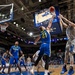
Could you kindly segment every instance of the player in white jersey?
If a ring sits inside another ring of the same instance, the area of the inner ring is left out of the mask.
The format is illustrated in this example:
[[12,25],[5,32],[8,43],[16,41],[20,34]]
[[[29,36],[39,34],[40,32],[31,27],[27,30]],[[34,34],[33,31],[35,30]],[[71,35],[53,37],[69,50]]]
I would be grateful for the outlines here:
[[[66,66],[68,61],[68,57],[70,56],[70,68],[67,75],[72,75],[74,73],[74,70],[73,71],[74,57],[73,57],[73,54],[75,54],[75,49],[74,46],[75,46],[75,24],[72,22],[63,17],[62,15],[59,16],[60,20],[63,26],[64,25],[64,27],[66,27],[66,35],[67,35],[68,40],[66,45],[66,51],[65,51],[65,59],[64,59],[64,65],[62,69],[62,71],[61,74],[64,74],[67,71]],[[63,22],[63,20],[66,21],[67,23]],[[62,19],[64,19],[62,20]],[[67,24],[68,23],[68,24]]]
[[27,58],[26,67],[26,71],[30,72],[31,68],[32,70],[33,63],[31,62],[31,58],[29,57]]

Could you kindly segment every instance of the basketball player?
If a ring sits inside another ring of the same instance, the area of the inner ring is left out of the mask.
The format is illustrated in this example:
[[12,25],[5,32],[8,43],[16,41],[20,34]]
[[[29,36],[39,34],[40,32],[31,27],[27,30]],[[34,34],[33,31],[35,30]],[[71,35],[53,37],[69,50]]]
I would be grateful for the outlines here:
[[17,64],[17,68],[18,67],[21,74],[22,75],[23,75],[19,64],[18,62],[19,58],[19,52],[20,52],[22,56],[23,53],[20,46],[18,46],[19,44],[18,40],[17,42],[16,40],[15,45],[11,46],[10,50],[9,54],[10,52],[10,64],[8,70],[8,75],[10,72],[11,67],[13,64],[15,60],[15,64]]
[[26,70],[25,60],[24,53],[19,59],[20,65],[25,67]]
[[37,39],[36,39],[34,44],[36,45],[39,40],[43,41],[42,42],[41,46],[40,47],[40,52],[38,57],[31,71],[32,74],[34,74],[34,66],[37,66],[38,62],[40,61],[42,56],[45,56],[45,75],[49,75],[48,66],[49,68],[49,59],[51,52],[50,50],[51,46],[50,48],[51,44],[51,40],[50,31],[52,24],[53,18],[54,20],[55,15],[54,14],[50,20],[49,24],[46,28],[43,26],[38,27],[40,28],[41,32],[40,37],[39,35]]
[[[69,53],[70,55],[70,68],[67,75],[72,75],[74,72],[73,68],[74,60],[73,54],[75,54],[75,48],[74,50],[75,42],[75,24],[72,22],[68,20],[61,15],[60,14],[60,19],[62,23],[66,28],[66,33],[68,40],[66,46],[65,57],[64,61],[64,65],[62,69],[61,74],[63,74],[67,71],[66,66],[68,61]],[[65,21],[69,24],[64,23],[63,21],[64,20]],[[62,20],[62,19],[63,19],[63,20]]]
[[[39,55],[40,51],[39,49],[37,52],[36,50],[36,52],[33,56],[34,63],[36,61]],[[44,69],[45,65],[45,61],[43,59],[43,55],[41,59],[41,64],[43,65],[41,65]]]
[[9,52],[8,49],[5,53],[4,52],[1,60],[2,68],[2,73],[6,73],[4,71],[6,67],[6,63],[8,60],[7,61],[9,53]]
[[31,62],[31,58],[29,57],[27,58],[26,67],[26,71],[30,72],[31,68],[32,70],[33,63]]

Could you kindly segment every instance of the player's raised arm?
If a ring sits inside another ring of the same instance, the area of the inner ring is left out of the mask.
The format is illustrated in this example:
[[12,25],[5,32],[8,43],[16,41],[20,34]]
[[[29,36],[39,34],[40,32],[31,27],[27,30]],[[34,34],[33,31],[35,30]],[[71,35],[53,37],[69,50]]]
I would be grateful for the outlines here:
[[52,22],[55,16],[56,15],[53,15],[49,22],[48,27],[47,25],[47,30],[51,30],[50,29],[52,25]]
[[64,22],[63,21],[60,15],[58,17],[60,20],[60,24],[64,26],[66,29],[68,25]]
[[64,17],[60,14],[61,18],[67,22],[70,26],[74,26],[75,28],[75,23],[74,23],[70,21],[66,18]]
[[35,46],[37,43],[40,39],[40,37],[41,39],[40,34],[36,39],[34,43]]

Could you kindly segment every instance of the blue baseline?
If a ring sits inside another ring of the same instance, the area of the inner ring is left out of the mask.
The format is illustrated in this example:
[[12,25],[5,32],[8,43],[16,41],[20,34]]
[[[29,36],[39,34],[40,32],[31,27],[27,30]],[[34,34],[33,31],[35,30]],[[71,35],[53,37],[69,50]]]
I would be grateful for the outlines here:
[[[10,75],[20,75],[20,72],[11,72]],[[26,71],[21,73],[23,73],[23,75],[33,75],[29,72]],[[39,75],[44,75],[44,72],[39,72]],[[37,73],[36,71],[34,75],[38,75],[38,71]],[[9,75],[7,74],[0,74],[1,75]]]

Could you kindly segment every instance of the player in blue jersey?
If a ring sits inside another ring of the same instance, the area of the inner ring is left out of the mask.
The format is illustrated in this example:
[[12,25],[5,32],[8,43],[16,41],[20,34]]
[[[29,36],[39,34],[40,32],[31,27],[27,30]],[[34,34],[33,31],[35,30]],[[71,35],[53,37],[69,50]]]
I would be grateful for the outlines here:
[[1,61],[2,68],[1,66],[2,72],[2,73],[6,73],[4,71],[6,67],[6,63],[8,60],[9,51],[8,50],[4,53],[3,53]]
[[24,53],[19,59],[20,66],[24,66],[26,70],[25,60]]
[[49,58],[51,55],[51,50],[50,52],[51,48],[51,39],[50,32],[52,24],[53,18],[54,20],[55,15],[53,15],[49,22],[48,26],[46,28],[43,26],[41,26],[39,27],[41,31],[40,36],[38,36],[37,40],[36,38],[34,45],[35,43],[35,46],[40,39],[42,43],[40,47],[40,52],[38,57],[35,63],[35,64],[32,69],[31,72],[33,75],[34,73],[34,66],[38,66],[37,65],[39,61],[40,61],[42,56],[44,56],[45,64],[45,75],[49,75],[48,66],[49,68]]
[[20,46],[19,47],[19,42],[17,41],[16,40],[15,45],[11,46],[9,54],[10,54],[10,64],[8,70],[8,75],[10,72],[10,70],[15,60],[15,64],[17,64],[17,68],[18,67],[21,74],[22,75],[22,72],[20,66],[18,62],[19,58],[19,52],[20,52],[22,56],[23,53]]

